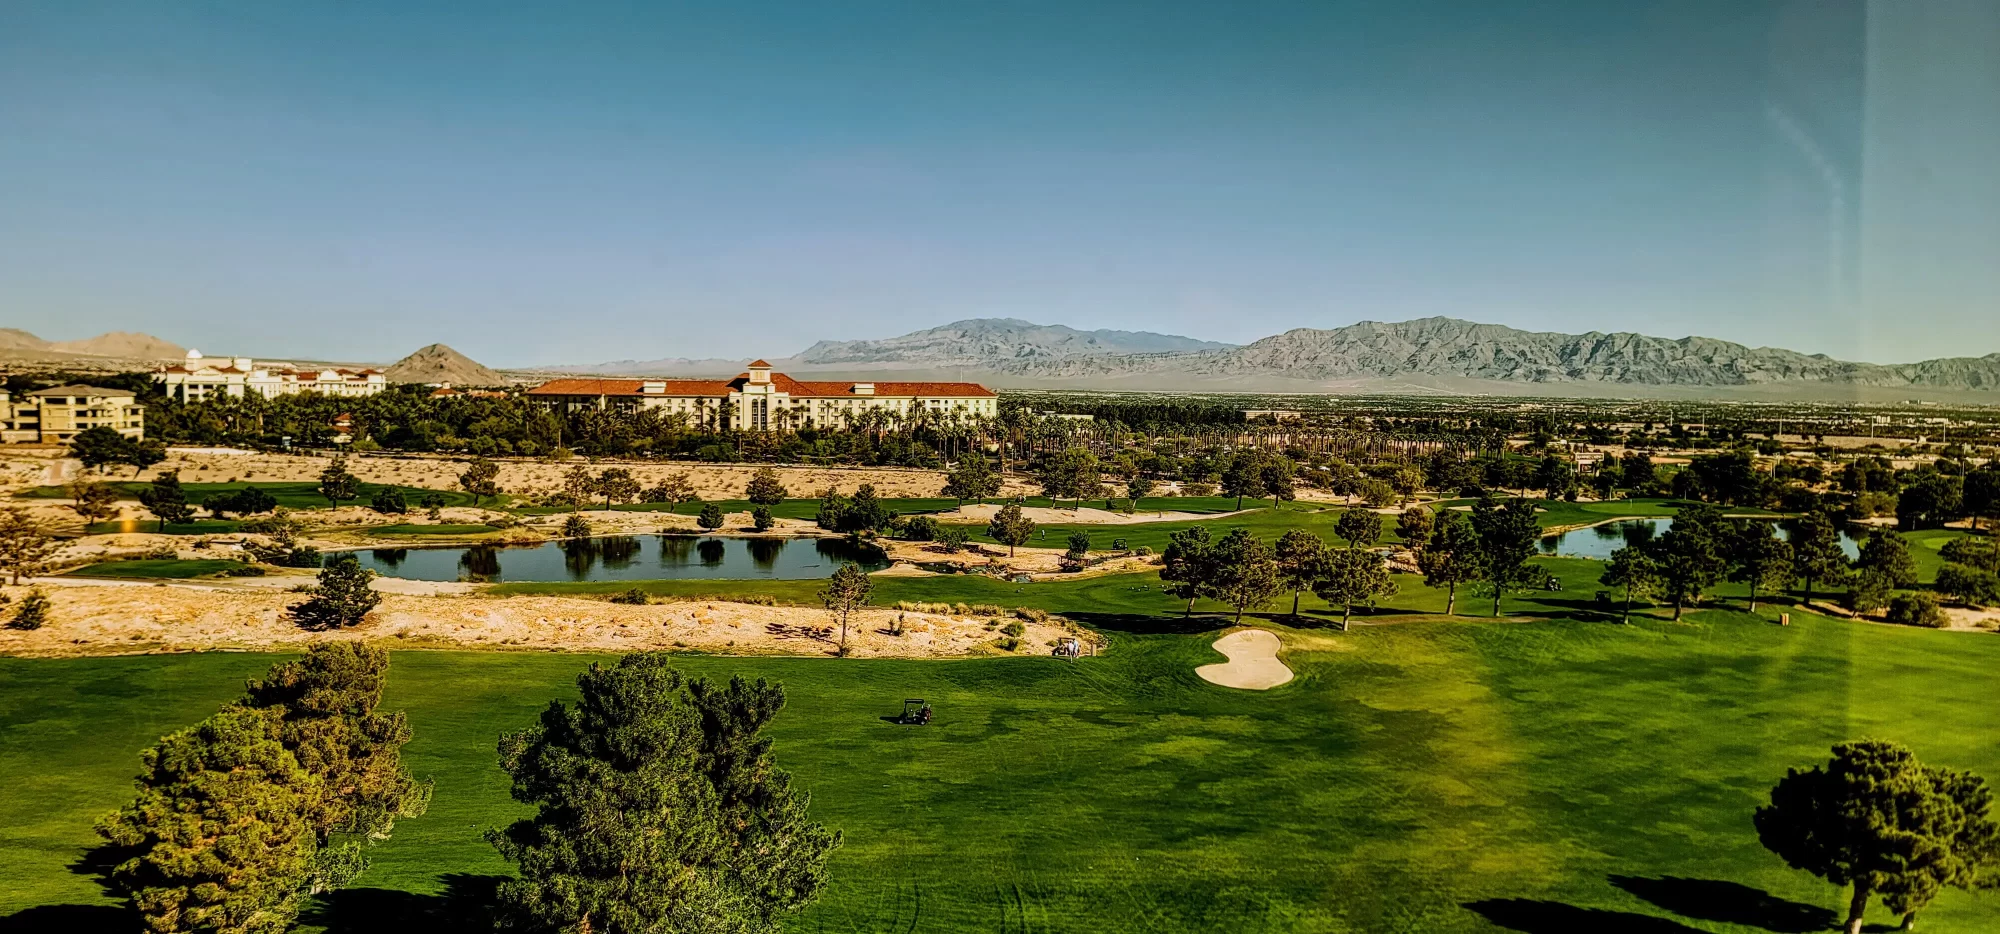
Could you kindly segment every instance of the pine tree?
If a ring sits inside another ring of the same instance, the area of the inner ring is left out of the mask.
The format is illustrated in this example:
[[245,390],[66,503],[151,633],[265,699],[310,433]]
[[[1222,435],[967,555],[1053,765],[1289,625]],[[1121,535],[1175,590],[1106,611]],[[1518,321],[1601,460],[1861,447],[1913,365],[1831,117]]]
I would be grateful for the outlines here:
[[1839,528],[1834,518],[1821,510],[1807,513],[1791,525],[1789,542],[1793,550],[1794,576],[1805,584],[1804,603],[1810,605],[1814,592],[1814,585],[1819,582],[1838,583],[1846,578],[1848,567],[1845,555],[1840,546]]
[[1028,541],[1036,526],[1034,521],[1023,516],[1021,508],[1018,504],[1010,503],[998,510],[990,521],[987,530],[988,536],[997,542],[1009,546],[1009,557],[1014,556],[1017,546]]
[[485,498],[497,496],[502,492],[497,482],[498,465],[484,458],[474,458],[459,478],[460,488],[473,496],[475,505],[479,504]]
[[1453,615],[1455,607],[1456,589],[1459,584],[1480,579],[1482,572],[1481,555],[1477,533],[1464,515],[1456,512],[1445,512],[1438,517],[1429,539],[1417,554],[1417,562],[1428,586],[1443,586],[1447,588],[1446,615]]
[[1650,592],[1658,584],[1659,572],[1646,547],[1636,545],[1629,545],[1613,552],[1598,580],[1607,586],[1623,588],[1625,596],[1620,622],[1627,624],[1634,599]]
[[1846,926],[1847,934],[1859,934],[1868,900],[1879,895],[1886,906],[1904,916],[1904,927],[1913,927],[1916,913],[1944,886],[1970,887],[1982,868],[2000,861],[2000,834],[1989,813],[1991,793],[1976,775],[1923,766],[1909,750],[1894,743],[1867,740],[1836,745],[1829,763],[1804,771],[1793,769],[1771,790],[1769,806],[1757,808],[1753,821],[1762,844],[1794,868],[1806,870],[1838,886],[1853,886]]
[[327,559],[318,576],[318,583],[307,600],[289,608],[289,615],[301,628],[319,631],[348,628],[359,624],[382,599],[369,586],[375,575],[373,571],[360,567],[354,554],[342,552]]
[[100,836],[130,854],[108,872],[108,885],[133,903],[150,932],[208,931],[223,934],[277,934],[288,929],[297,911],[315,849],[309,814],[322,793],[319,781],[282,745],[276,713],[231,706],[191,728],[168,735],[143,755],[136,799],[98,824]]
[[777,473],[772,467],[762,467],[755,472],[746,487],[746,497],[750,503],[760,506],[769,506],[779,504],[789,496],[789,492],[780,481]]
[[1727,530],[1723,526],[1720,511],[1709,503],[1689,503],[1677,514],[1671,527],[1649,546],[1649,554],[1657,568],[1657,582],[1662,593],[1673,605],[1675,621],[1680,619],[1685,605],[1699,602],[1706,590],[1722,578],[1728,568],[1725,552]]
[[1282,588],[1278,567],[1270,546],[1255,538],[1247,529],[1233,530],[1216,543],[1212,552],[1212,579],[1208,582],[1210,594],[1235,609],[1235,620],[1240,623],[1244,610],[1250,607],[1262,605],[1280,592]]
[[186,523],[191,517],[194,509],[189,505],[177,471],[163,471],[154,479],[149,487],[137,494],[141,504],[159,519],[161,533],[169,523]]
[[1540,531],[1532,502],[1517,497],[1502,505],[1487,496],[1473,505],[1472,525],[1477,534],[1482,578],[1493,591],[1493,616],[1499,617],[1501,598],[1507,591],[1524,587],[1533,579],[1533,569],[1528,561],[1534,556]]
[[1792,579],[1794,556],[1790,543],[1776,537],[1769,526],[1758,520],[1741,524],[1727,540],[1727,558],[1730,565],[1730,580],[1749,585],[1748,611],[1755,613],[1759,591],[1775,591],[1783,589]]
[[11,584],[18,586],[22,577],[38,575],[43,570],[50,556],[55,553],[58,544],[32,515],[23,509],[10,507],[0,510],[0,572],[8,575]]
[[1205,526],[1194,526],[1171,533],[1168,545],[1163,554],[1164,563],[1160,574],[1164,591],[1170,595],[1187,601],[1183,616],[1191,616],[1193,604],[1198,597],[1207,595],[1209,583],[1215,576],[1215,550]]
[[867,604],[872,590],[872,579],[856,565],[849,563],[838,568],[818,595],[826,609],[835,615],[841,627],[841,637],[837,654],[844,657],[848,652],[847,639],[851,614],[860,607]]
[[1344,511],[1336,522],[1335,533],[1345,541],[1348,550],[1373,547],[1380,540],[1382,533],[1381,516],[1368,508],[1353,507]]
[[355,641],[312,644],[303,658],[274,666],[265,679],[250,681],[243,705],[277,715],[276,736],[303,768],[318,780],[319,794],[311,803],[307,818],[317,844],[305,885],[311,894],[339,887],[368,865],[361,848],[389,837],[397,819],[419,817],[429,804],[430,784],[417,782],[402,764],[400,752],[412,735],[405,714],[377,712],[389,665],[387,650]]
[[1347,631],[1353,606],[1395,593],[1397,589],[1381,558],[1370,551],[1351,549],[1332,552],[1329,556],[1325,575],[1313,585],[1314,592],[1328,603],[1342,607],[1341,630]]
[[1274,554],[1282,586],[1293,593],[1292,616],[1298,616],[1300,592],[1310,589],[1327,574],[1327,563],[1331,550],[1324,540],[1307,530],[1294,528],[1284,533],[1275,545]]
[[551,703],[535,726],[503,737],[499,746],[502,767],[513,777],[513,796],[538,811],[488,838],[520,873],[498,890],[501,911],[512,924],[528,929],[623,934],[646,932],[774,932],[782,915],[811,904],[825,887],[827,857],[840,843],[839,835],[807,817],[808,799],[771,760],[769,741],[758,735],[783,706],[782,690],[773,685],[732,681],[727,689],[683,678],[663,652],[627,655],[614,666],[594,665],[578,679],[581,697],[577,704]]
[[342,502],[359,498],[359,479],[347,471],[347,462],[345,456],[335,455],[321,473],[319,479],[319,492],[334,506],[339,506]]

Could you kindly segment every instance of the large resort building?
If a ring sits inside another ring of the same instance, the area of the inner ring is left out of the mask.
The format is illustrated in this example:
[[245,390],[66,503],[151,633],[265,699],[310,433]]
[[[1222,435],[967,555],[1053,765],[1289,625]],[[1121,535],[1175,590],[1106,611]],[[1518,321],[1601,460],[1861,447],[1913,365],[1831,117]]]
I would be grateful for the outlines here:
[[268,398],[310,390],[328,396],[355,397],[374,395],[386,390],[387,382],[383,371],[375,369],[352,370],[343,368],[303,369],[288,365],[259,365],[248,357],[207,359],[198,351],[190,350],[184,363],[165,367],[153,373],[155,381],[161,383],[166,396],[183,402],[193,402],[224,395],[240,398],[249,392]]
[[772,371],[771,364],[759,359],[749,365],[748,371],[728,380],[566,378],[553,380],[526,392],[528,397],[562,409],[620,409],[659,408],[670,414],[684,414],[692,424],[746,430],[790,431],[805,428],[843,428],[860,423],[866,412],[877,411],[907,422],[924,416],[944,423],[997,415],[997,394],[980,384],[963,382],[835,381],[805,381]]
[[67,385],[30,392],[17,399],[4,389],[0,389],[0,441],[11,443],[68,443],[78,432],[97,427],[106,427],[134,440],[143,439],[144,407],[130,391],[78,385]]

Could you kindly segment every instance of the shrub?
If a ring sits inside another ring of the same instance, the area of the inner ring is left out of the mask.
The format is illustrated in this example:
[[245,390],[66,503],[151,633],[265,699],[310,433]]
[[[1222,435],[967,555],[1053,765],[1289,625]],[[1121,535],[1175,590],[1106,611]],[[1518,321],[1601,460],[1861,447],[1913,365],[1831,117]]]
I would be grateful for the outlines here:
[[1038,608],[1028,607],[1016,607],[1013,612],[1016,617],[1027,622],[1040,623],[1047,621],[1049,617],[1048,613]]
[[386,487],[377,491],[371,499],[371,508],[381,514],[405,514],[408,510],[407,502],[403,493],[395,487]]
[[246,577],[265,576],[267,572],[263,567],[253,564],[246,563],[229,568],[224,572],[226,576],[235,577]]
[[932,541],[937,539],[940,529],[940,523],[930,516],[914,516],[904,522],[901,537],[910,541]]
[[1204,482],[1194,482],[1181,484],[1181,492],[1190,497],[1206,497],[1214,494],[1216,488],[1215,484]]
[[609,602],[617,604],[642,606],[650,603],[650,599],[644,590],[634,587],[620,594],[612,596]]
[[47,623],[50,605],[48,599],[38,590],[33,590],[21,601],[13,616],[5,623],[9,629],[30,631],[40,629]]
[[775,524],[773,515],[768,507],[759,505],[752,512],[752,525],[758,531],[766,531],[772,528]]
[[566,518],[561,527],[561,536],[566,539],[578,539],[591,537],[592,528],[588,520],[578,514],[571,514]]
[[1889,622],[1929,628],[1943,628],[1948,625],[1949,620],[1934,596],[1928,593],[1915,592],[1898,594],[1890,601],[1887,616]]
[[997,641],[998,647],[1004,651],[1013,652],[1020,646],[1020,639],[1013,637],[1006,637]]
[[1958,602],[1971,606],[1989,606],[2000,602],[2000,577],[1989,571],[1955,563],[1946,563],[1940,568],[1935,581],[1936,591]]
[[1153,555],[1152,549],[1148,546],[1141,545],[1133,549],[1133,555],[1143,557]]
[[1128,544],[1125,538],[1120,537],[1112,539],[1111,549],[1115,551],[1124,551],[1128,549]]
[[940,524],[934,538],[944,549],[948,553],[955,553],[963,549],[969,539],[970,530],[963,526]]
[[1015,620],[1008,623],[1003,627],[1002,632],[1011,637],[1021,637],[1026,631],[1026,627],[1021,621]]
[[724,516],[719,506],[714,503],[706,503],[702,508],[697,518],[697,523],[702,529],[712,530],[720,528],[724,523]]

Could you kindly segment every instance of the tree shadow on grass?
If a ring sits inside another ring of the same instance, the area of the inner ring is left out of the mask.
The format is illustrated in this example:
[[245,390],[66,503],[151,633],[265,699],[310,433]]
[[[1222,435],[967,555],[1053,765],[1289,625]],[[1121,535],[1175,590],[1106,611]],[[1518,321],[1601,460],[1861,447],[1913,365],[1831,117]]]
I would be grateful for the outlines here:
[[1497,926],[1526,934],[1607,934],[1612,931],[1621,934],[1708,934],[1703,931],[1671,920],[1616,910],[1585,908],[1554,901],[1526,899],[1488,899],[1464,904],[1465,908],[1479,914]]
[[0,930],[13,934],[122,934],[138,934],[142,929],[139,917],[126,906],[63,904],[35,906],[9,915],[0,915]]
[[350,888],[323,894],[303,911],[301,921],[324,927],[329,934],[467,934],[492,931],[495,926],[496,890],[507,877],[454,873],[443,876],[444,892],[433,895],[377,888]]
[[1191,617],[1108,613],[1077,611],[1062,613],[1065,617],[1097,630],[1142,635],[1191,635],[1221,631],[1236,625],[1230,616],[1218,616],[1199,613]]
[[1613,874],[1608,879],[1612,884],[1650,903],[1688,918],[1758,927],[1780,934],[1804,934],[1833,928],[1839,919],[1835,911],[1821,907],[1779,898],[1759,889],[1733,882],[1672,877],[1644,878]]

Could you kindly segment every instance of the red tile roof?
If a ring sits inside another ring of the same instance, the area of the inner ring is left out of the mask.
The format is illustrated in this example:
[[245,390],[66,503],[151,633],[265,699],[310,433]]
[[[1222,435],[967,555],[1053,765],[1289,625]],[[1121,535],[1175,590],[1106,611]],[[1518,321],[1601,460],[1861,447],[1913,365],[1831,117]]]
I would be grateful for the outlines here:
[[[546,396],[726,396],[748,381],[746,372],[730,380],[661,380],[665,385],[664,393],[643,393],[643,386],[648,380],[572,378],[555,379],[527,391],[529,395]],[[874,397],[965,397],[988,398],[997,394],[976,382],[888,382],[876,381]],[[869,398],[853,393],[854,381],[801,381],[782,373],[771,373],[770,378],[774,388],[796,398]]]

